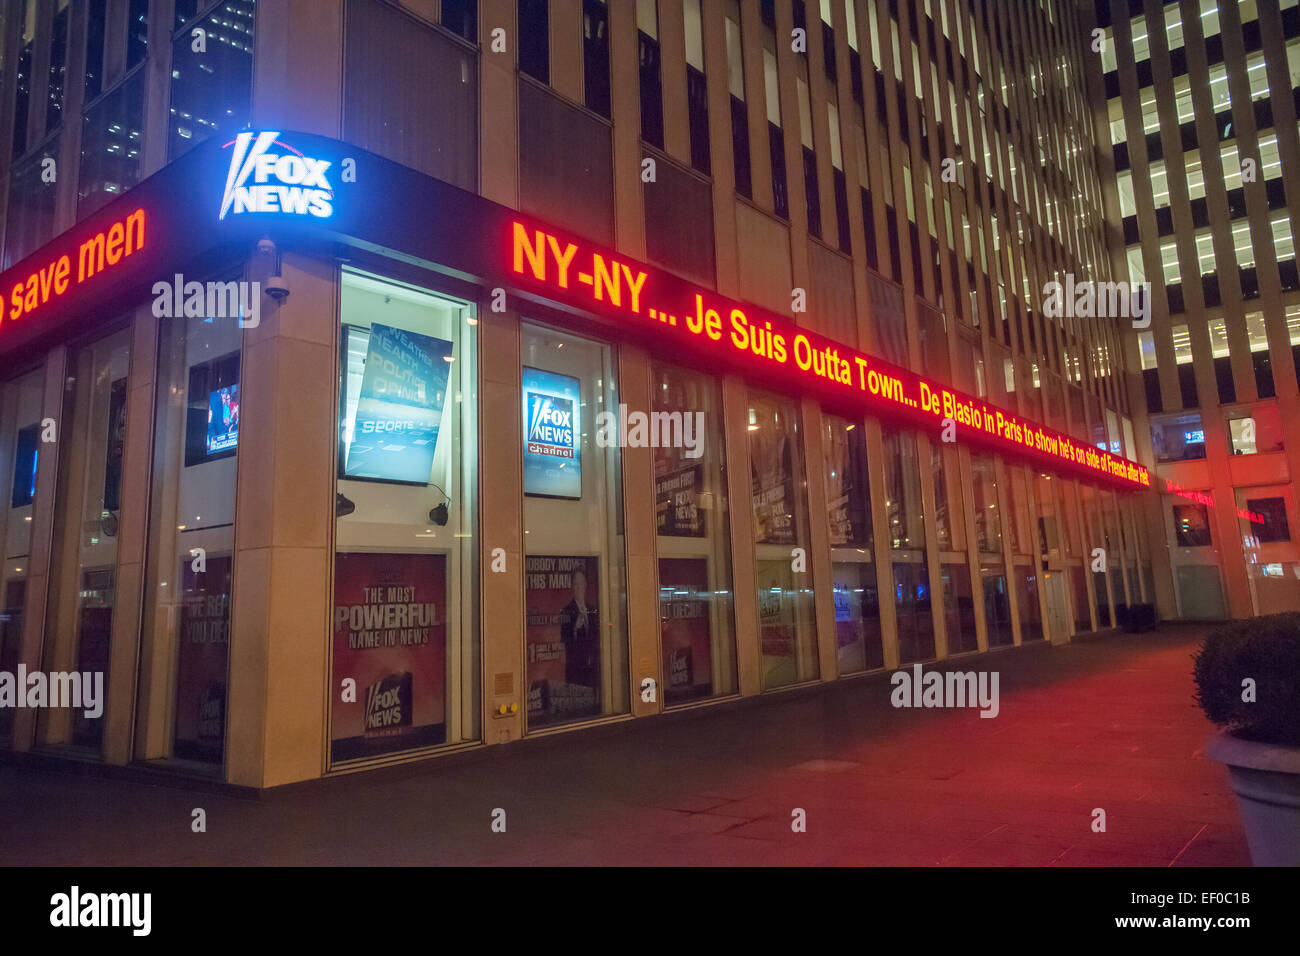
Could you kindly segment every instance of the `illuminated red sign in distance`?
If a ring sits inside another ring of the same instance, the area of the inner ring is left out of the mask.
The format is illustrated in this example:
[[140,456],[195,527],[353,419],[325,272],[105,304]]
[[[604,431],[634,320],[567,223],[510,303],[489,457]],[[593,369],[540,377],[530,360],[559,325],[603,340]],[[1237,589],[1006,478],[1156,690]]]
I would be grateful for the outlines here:
[[952,418],[959,436],[1138,490],[1151,486],[1148,469],[921,376],[794,325],[789,321],[691,286],[674,277],[515,220],[510,238],[511,272],[544,291],[548,297],[606,314],[638,320],[639,324],[751,371],[777,373],[807,387],[891,417],[901,417],[940,429],[944,419]]
[[[1212,495],[1204,492],[1189,491],[1171,480],[1166,479],[1165,483],[1167,492],[1212,509],[1215,503]],[[1241,508],[1236,508],[1236,514],[1240,519],[1259,524],[1265,523],[1265,519],[1262,514]]]
[[65,253],[40,264],[11,287],[3,291],[3,309],[0,313],[0,333],[5,323],[22,322],[51,310],[46,307],[62,297],[71,289],[117,267],[128,258],[146,246],[146,217],[144,208],[140,208],[76,245],[75,253]]

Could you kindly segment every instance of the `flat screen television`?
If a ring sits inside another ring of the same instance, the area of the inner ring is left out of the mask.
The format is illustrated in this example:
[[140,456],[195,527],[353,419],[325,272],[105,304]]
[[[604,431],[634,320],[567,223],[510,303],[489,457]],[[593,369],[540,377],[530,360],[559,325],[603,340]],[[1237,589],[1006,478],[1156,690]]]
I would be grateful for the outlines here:
[[235,455],[237,449],[240,411],[238,379],[240,354],[236,352],[190,368],[187,398],[187,420],[184,464],[188,467]]
[[369,329],[345,325],[341,369],[339,459],[339,478],[422,485],[430,481],[445,408],[454,347],[451,341],[373,322]]
[[523,416],[523,444],[524,492],[530,496],[573,499],[582,498],[580,426],[581,392],[578,378],[526,366],[522,368]]

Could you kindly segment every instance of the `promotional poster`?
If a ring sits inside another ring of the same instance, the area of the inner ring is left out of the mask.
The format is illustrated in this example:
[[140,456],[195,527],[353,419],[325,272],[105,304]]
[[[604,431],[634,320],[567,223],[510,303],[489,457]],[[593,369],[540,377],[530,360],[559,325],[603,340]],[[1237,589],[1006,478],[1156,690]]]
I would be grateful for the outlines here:
[[526,658],[528,693],[527,704],[528,724],[533,727],[578,717],[598,715],[601,711],[600,691],[601,673],[601,624],[599,601],[598,557],[592,556],[527,555],[525,559],[526,597]]
[[866,460],[863,432],[861,428],[832,427],[827,429],[827,441],[824,449],[827,460],[827,493],[830,524],[830,542],[832,546],[861,546],[870,542],[870,498],[865,464]]
[[332,705],[331,751],[334,761],[365,757],[446,742],[447,587],[447,558],[446,554],[340,553],[336,554],[333,635],[333,687],[340,688],[346,678],[355,681],[354,699],[335,700]]
[[108,434],[105,457],[105,475],[103,495],[103,510],[115,513],[120,507],[120,496],[126,420],[126,378],[120,378],[111,383],[108,416]]
[[371,326],[361,386],[346,455],[345,476],[426,484],[430,479],[450,373],[453,342],[375,323]]
[[795,543],[794,507],[795,501],[791,451],[788,437],[774,428],[766,427],[750,433],[751,465],[751,481],[755,527],[755,539],[757,543],[786,545]]
[[522,371],[524,454],[523,459],[525,495],[578,499],[582,496],[580,442],[580,384],[579,379],[525,366]]
[[193,571],[193,559],[184,552],[181,566],[182,600],[178,654],[174,749],[176,757],[218,763],[222,760],[224,736],[232,557],[208,554],[205,558],[205,571]]
[[664,661],[665,698],[668,703],[677,703],[711,695],[713,691],[711,652],[711,623],[707,558],[660,558],[659,564],[661,643]]

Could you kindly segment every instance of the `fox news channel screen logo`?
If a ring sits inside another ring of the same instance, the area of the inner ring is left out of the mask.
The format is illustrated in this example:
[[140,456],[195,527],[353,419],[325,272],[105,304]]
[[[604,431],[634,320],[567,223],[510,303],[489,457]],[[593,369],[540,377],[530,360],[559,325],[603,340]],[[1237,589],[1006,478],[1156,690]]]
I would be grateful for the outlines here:
[[581,481],[578,414],[580,390],[577,378],[525,367],[523,386],[525,493],[540,496],[570,498],[581,498]]
[[238,134],[232,144],[233,149],[218,219],[245,213],[276,213],[327,218],[333,214],[334,193],[326,174],[332,163],[326,160],[310,157],[278,139],[281,134],[276,131],[246,131]]

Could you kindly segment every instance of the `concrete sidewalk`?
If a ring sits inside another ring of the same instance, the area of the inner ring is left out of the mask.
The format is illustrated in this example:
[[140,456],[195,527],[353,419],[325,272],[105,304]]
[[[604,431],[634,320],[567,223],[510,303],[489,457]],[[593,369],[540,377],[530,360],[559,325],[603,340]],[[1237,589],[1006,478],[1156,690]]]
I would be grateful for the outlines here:
[[[348,777],[255,800],[98,777],[0,766],[0,865],[244,864],[770,864],[1087,866],[1249,865],[1249,856],[1224,768],[1205,758],[1202,748],[1214,731],[1194,702],[1190,658],[1201,633],[1195,628],[1172,628],[1149,634],[1098,637],[1061,647],[1028,647],[950,661],[945,668],[1000,672],[1001,714],[982,720],[976,710],[894,709],[886,678],[862,679],[736,706],[710,707],[672,718],[629,722],[616,730],[488,750],[474,762],[431,761],[414,768]],[[206,809],[207,833],[190,832],[191,810]],[[791,832],[793,809],[806,811],[806,833]],[[505,810],[507,833],[492,833],[492,813]],[[1106,833],[1091,831],[1096,807],[1106,811]]]

